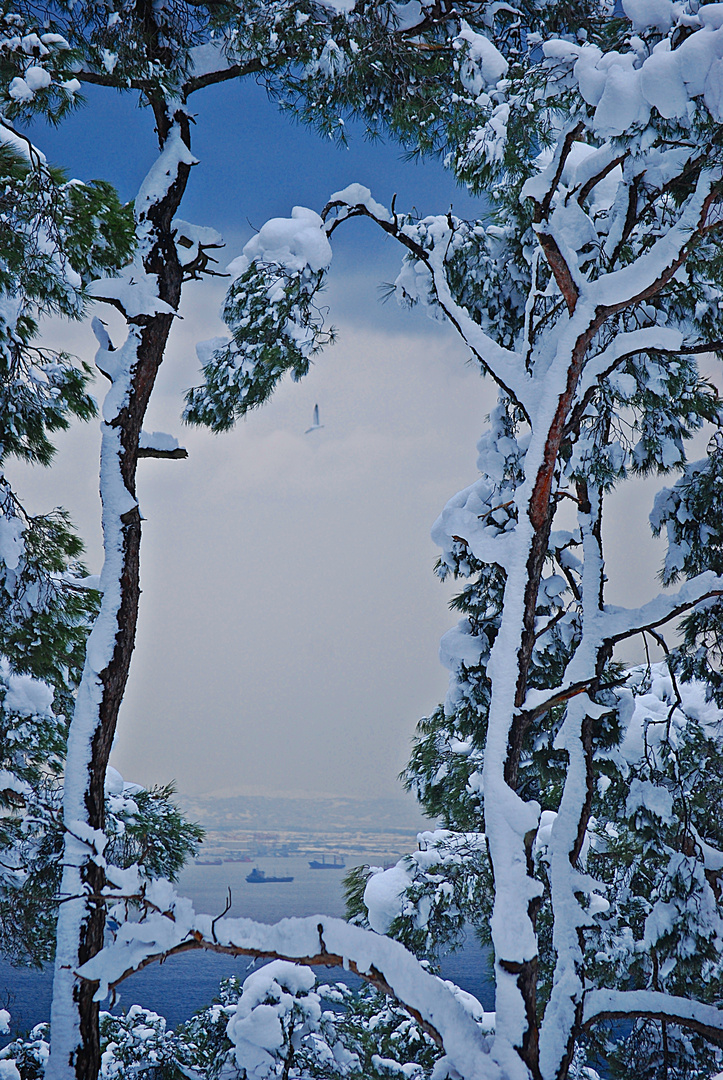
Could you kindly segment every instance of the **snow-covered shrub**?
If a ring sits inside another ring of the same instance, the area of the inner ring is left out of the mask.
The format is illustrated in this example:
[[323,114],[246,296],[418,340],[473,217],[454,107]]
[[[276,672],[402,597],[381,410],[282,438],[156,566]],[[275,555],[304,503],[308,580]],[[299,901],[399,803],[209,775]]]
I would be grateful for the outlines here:
[[139,1080],[177,1080],[182,1074],[178,1070],[175,1033],[167,1030],[165,1018],[138,1005],[132,1005],[127,1012],[119,1016],[102,1012],[100,1020],[100,1033],[103,1047],[101,1070],[102,1080],[130,1080],[131,1076]]

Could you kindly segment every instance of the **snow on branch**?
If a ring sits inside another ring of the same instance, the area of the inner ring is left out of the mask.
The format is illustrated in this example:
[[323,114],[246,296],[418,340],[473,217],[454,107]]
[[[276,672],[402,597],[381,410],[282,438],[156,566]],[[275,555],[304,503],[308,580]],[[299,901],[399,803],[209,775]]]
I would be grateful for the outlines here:
[[600,380],[608,375],[621,363],[639,353],[649,351],[677,353],[683,347],[683,333],[674,328],[655,325],[617,334],[609,346],[588,361],[578,387],[578,395],[582,399],[589,389],[596,385]]
[[602,637],[608,642],[614,644],[643,631],[653,629],[688,611],[702,601],[723,595],[723,578],[711,571],[706,571],[685,583],[676,593],[660,594],[650,602],[637,609],[622,608],[606,605],[603,612],[598,616],[602,623]]
[[367,216],[389,235],[398,240],[427,270],[436,302],[483,367],[506,393],[529,415],[528,395],[530,382],[521,353],[504,347],[487,334],[472,318],[466,308],[457,303],[451,294],[447,274],[447,256],[452,253],[456,223],[450,214],[427,220],[430,242],[423,244],[417,241],[411,218],[391,212],[372,199],[369,189],[354,184],[332,196],[322,212],[329,236],[342,221],[355,216]]
[[707,1004],[657,991],[647,990],[619,991],[600,989],[588,992],[584,1001],[583,1022],[585,1028],[600,1020],[645,1017],[669,1021],[698,1032],[714,1043],[723,1046],[723,1010]]
[[719,197],[717,189],[721,181],[721,168],[702,168],[693,192],[688,199],[675,225],[656,241],[650,250],[640,255],[633,263],[600,277],[589,283],[590,295],[598,308],[614,311],[651,296],[665,283],[670,280],[685,260],[690,242],[711,226],[707,219],[715,200]]
[[[140,922],[122,924],[113,942],[77,970],[83,978],[99,984],[96,1000],[102,999],[129,974],[159,960],[197,948],[226,954],[285,960],[308,966],[341,966],[356,973],[382,991],[395,997],[443,1047],[449,1060],[461,1077],[471,1080],[502,1080],[500,1070],[490,1055],[488,1043],[480,1027],[446,983],[432,975],[399,942],[328,916],[284,919],[272,926],[247,919],[212,918],[208,915],[196,915],[189,900],[176,896],[168,882],[152,882],[148,893],[155,911]],[[132,871],[124,871],[119,876],[132,875]]]
[[[662,594],[636,610],[608,605],[595,618],[600,641],[613,645],[642,632],[652,630],[687,612],[692,608],[706,600],[723,595],[723,579],[710,570],[688,581],[676,593]],[[534,688],[529,690],[520,712],[529,719],[533,719],[586,691],[592,681],[592,677],[586,680],[563,682],[552,690]]]
[[184,459],[188,457],[188,452],[184,447],[180,446],[178,441],[175,437],[165,433],[155,431],[151,433],[142,430],[139,440],[138,457],[151,457],[167,459]]

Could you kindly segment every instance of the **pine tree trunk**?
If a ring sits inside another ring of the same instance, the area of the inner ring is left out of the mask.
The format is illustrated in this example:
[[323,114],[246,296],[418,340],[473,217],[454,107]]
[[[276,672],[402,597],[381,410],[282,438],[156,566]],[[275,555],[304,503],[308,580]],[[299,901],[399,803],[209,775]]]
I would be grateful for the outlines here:
[[[105,558],[101,582],[104,592],[100,614],[88,644],[86,664],[69,736],[64,802],[66,832],[51,1022],[51,1056],[47,1072],[48,1080],[95,1080],[100,1069],[99,1006],[93,999],[97,985],[75,978],[74,971],[103,947],[106,908],[100,898],[105,881],[102,859],[105,775],[134,648],[140,591],[141,514],[135,499],[139,439],[147,406],[163,356],[174,316],[165,312],[127,317],[129,335],[118,356],[126,365],[126,397],[120,408],[102,424],[101,481]],[[151,226],[151,239],[142,260],[146,273],[157,275],[159,299],[177,311],[183,278],[170,226],[184,192],[191,167],[189,152],[173,160],[177,172],[162,197],[139,209],[139,233]],[[188,151],[190,140],[190,123],[183,111],[173,116],[166,101],[152,102],[162,154],[173,131]],[[119,393],[116,380],[106,400]]]

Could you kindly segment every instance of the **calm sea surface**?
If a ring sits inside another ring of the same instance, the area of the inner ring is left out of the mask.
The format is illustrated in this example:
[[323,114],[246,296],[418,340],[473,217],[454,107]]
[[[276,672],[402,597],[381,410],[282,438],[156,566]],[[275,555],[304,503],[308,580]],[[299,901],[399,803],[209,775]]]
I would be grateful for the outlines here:
[[[197,911],[218,914],[223,910],[229,887],[234,901],[229,915],[271,923],[284,917],[320,914],[342,917],[344,913],[342,882],[345,872],[310,870],[307,858],[260,858],[254,863],[224,863],[220,865],[195,865],[184,870],[177,891],[191,897]],[[217,991],[220,980],[234,974],[243,979],[249,966],[248,957],[233,958],[199,951],[172,957],[163,965],[153,965],[131,977],[121,987],[116,1009],[122,1011],[136,1003],[164,1015],[171,1026],[175,1026],[209,1003]],[[49,1018],[52,973],[15,969],[0,960],[0,1008],[8,1008],[12,1018],[11,1033],[26,1031],[34,1025]],[[443,960],[442,974],[479,998],[487,1011],[495,1007],[487,952],[480,949],[471,930],[464,947]],[[294,876],[291,883],[249,884],[244,879],[254,864],[270,876]],[[318,968],[318,981],[342,981],[358,986],[359,979],[339,968]]]

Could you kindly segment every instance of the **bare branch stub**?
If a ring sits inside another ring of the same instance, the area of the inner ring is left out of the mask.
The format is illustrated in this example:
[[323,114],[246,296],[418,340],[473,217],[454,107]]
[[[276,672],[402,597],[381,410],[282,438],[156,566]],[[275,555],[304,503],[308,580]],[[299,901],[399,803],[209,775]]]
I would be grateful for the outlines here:
[[139,447],[137,454],[138,458],[184,459],[188,458],[188,451],[183,447],[177,447],[173,449],[165,450],[152,447]]

